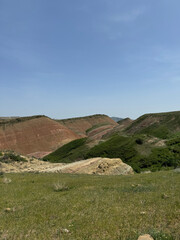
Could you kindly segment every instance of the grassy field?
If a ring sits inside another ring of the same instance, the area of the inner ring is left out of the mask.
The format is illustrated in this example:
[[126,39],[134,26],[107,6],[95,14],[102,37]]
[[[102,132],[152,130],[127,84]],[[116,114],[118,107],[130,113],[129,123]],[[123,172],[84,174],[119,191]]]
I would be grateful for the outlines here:
[[56,174],[7,174],[0,177],[0,239],[25,239],[32,240],[41,239],[46,240],[51,239],[86,240],[101,240],[105,239],[109,240],[113,239],[120,240],[136,240],[139,235],[145,233],[150,233],[157,240],[180,240],[180,230],[179,226],[180,218],[180,173],[176,173],[172,171],[163,171],[147,174],[136,174],[133,176],[112,176],[80,175]]

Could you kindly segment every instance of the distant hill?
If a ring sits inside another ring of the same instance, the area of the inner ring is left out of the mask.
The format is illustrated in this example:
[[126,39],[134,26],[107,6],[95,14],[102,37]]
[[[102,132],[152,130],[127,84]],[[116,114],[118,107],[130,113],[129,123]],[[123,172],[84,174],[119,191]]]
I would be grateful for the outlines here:
[[42,115],[19,118],[0,118],[0,150],[13,150],[18,153],[32,156],[41,157],[46,156],[43,160],[54,162],[72,162],[94,157],[120,158],[126,163],[133,167],[134,170],[138,172],[142,169],[159,170],[163,168],[171,168],[179,166],[180,162],[180,111],[177,112],[146,114],[133,121],[128,118],[121,120],[117,123],[112,119],[106,115],[99,114],[85,117],[57,120],[54,120]]
[[36,155],[40,156],[47,155],[47,153],[51,152],[66,143],[79,138],[79,136],[69,129],[63,125],[47,117],[43,116],[33,116],[31,117],[27,117],[10,119],[2,120],[0,122],[0,150],[12,150],[18,153],[23,154],[28,154],[36,156]]
[[122,118],[116,117],[112,117],[110,118],[116,122],[118,122],[124,119]]
[[136,120],[126,129],[126,133],[131,134],[147,134],[160,138],[164,139],[172,137],[172,136],[180,133],[180,111],[175,111],[177,112],[158,113],[150,114],[146,114],[140,117]]
[[[65,145],[49,155],[45,157],[45,159],[53,162],[72,162],[84,159],[96,157],[121,158],[126,163],[133,167],[133,169],[137,172],[144,170],[157,171],[155,170],[174,168],[180,165],[180,112],[172,112],[168,113],[146,114],[134,121],[128,118],[121,120],[119,124],[110,129],[106,133],[99,131],[107,126],[106,125],[99,127],[90,129],[86,138],[76,140]],[[99,134],[101,133],[100,137],[97,142],[91,135],[94,131]]]
[[73,118],[67,119],[57,120],[59,123],[65,126],[70,129],[77,134],[82,137],[86,137],[88,131],[92,130],[92,128],[100,127],[104,125],[109,125],[116,126],[117,124],[116,122],[112,120],[109,116],[101,114],[95,114],[97,115],[92,115],[84,117]]
[[101,137],[102,135],[106,133],[118,124],[106,115],[95,115],[84,117],[67,119],[59,120],[53,120],[43,115],[36,115],[38,116],[18,117],[0,117],[0,150],[11,150],[15,151],[20,154],[31,155],[38,157],[42,157],[71,141],[83,137],[88,137],[95,139],[97,142]]

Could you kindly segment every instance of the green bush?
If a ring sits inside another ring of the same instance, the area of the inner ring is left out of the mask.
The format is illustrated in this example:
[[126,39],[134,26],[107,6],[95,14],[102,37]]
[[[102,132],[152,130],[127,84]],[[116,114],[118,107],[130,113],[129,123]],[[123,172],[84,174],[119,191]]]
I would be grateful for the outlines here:
[[138,138],[135,140],[137,144],[142,145],[143,144],[143,140],[140,138]]
[[28,161],[24,158],[18,155],[16,155],[12,153],[6,153],[0,158],[0,162],[8,163],[11,162],[15,161],[16,162],[26,162]]

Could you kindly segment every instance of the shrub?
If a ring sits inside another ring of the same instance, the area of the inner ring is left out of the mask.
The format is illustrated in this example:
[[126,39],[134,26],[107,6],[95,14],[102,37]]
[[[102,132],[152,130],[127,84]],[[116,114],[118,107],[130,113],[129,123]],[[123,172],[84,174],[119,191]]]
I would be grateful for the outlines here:
[[10,182],[13,181],[9,178],[4,177],[3,179],[3,183],[6,184],[12,183]]
[[143,144],[143,140],[141,138],[137,138],[135,141],[137,144],[142,145]]
[[0,159],[1,163],[2,162],[8,163],[13,161],[20,162],[26,162],[28,161],[24,158],[18,155],[16,155],[12,153],[5,153]]
[[59,183],[54,183],[53,186],[54,191],[56,192],[60,192],[69,190],[69,187],[64,183],[63,183],[57,182]]

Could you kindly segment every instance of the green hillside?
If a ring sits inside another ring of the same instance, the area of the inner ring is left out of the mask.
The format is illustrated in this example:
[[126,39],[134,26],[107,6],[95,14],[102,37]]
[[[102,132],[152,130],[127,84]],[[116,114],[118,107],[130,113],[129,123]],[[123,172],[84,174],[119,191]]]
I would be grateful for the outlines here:
[[177,135],[180,135],[180,111],[176,111],[178,112],[159,113],[151,114],[146,114],[140,117],[136,120],[126,129],[126,133],[130,134],[131,135],[137,133],[147,134],[153,136],[164,139],[173,137]]
[[96,157],[120,158],[126,163],[133,167],[133,169],[137,172],[144,170],[150,170],[154,171],[166,168],[167,169],[176,167],[180,165],[180,138],[178,138],[168,141],[165,146],[161,147],[156,147],[155,143],[151,144],[147,141],[150,140],[144,135],[139,135],[131,137],[127,137],[116,135],[106,141],[98,144],[90,149],[89,148],[86,143],[87,139],[80,139],[70,142],[44,158],[45,161],[55,162],[68,163],[80,160],[85,159]]
[[44,161],[56,162],[69,163],[80,160],[84,159],[84,157],[87,151],[88,151],[88,147],[85,144],[87,139],[85,138],[81,138],[83,139],[79,139],[69,142],[71,143],[66,144],[55,151],[48,155],[43,158]]

